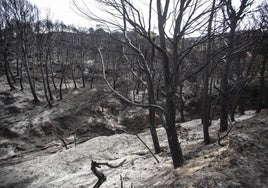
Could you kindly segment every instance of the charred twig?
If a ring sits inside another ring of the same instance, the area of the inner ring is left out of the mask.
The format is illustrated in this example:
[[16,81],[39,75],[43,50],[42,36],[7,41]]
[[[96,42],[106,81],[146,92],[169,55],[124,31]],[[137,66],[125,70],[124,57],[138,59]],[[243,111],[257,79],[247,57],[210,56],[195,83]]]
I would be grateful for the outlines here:
[[123,179],[121,175],[120,176],[121,188],[123,188]]
[[106,181],[106,179],[105,175],[101,172],[96,169],[98,168],[102,168],[98,165],[100,164],[94,161],[92,161],[91,164],[91,170],[94,174],[96,177],[97,175],[98,181],[94,186],[93,188],[99,188],[104,181]]
[[104,181],[106,181],[106,179],[105,175],[101,172],[97,170],[97,168],[101,168],[101,165],[105,165],[111,168],[117,168],[123,165],[123,164],[126,160],[123,161],[117,165],[112,165],[108,163],[99,163],[95,161],[92,160],[91,165],[91,170],[96,177],[98,178],[98,182],[95,184],[93,188],[99,188]]
[[145,146],[153,156],[157,162],[158,164],[159,162],[159,161],[155,155],[152,151],[146,144],[138,135],[137,133],[136,135],[137,137]]
[[122,162],[117,165],[112,165],[108,163],[98,163],[98,165],[105,165],[111,168],[117,168],[123,165],[123,163],[127,160],[123,160]]
[[57,131],[54,131],[54,135],[62,142],[66,150],[68,149],[67,144],[64,139],[64,138],[60,136],[60,135],[55,132]]

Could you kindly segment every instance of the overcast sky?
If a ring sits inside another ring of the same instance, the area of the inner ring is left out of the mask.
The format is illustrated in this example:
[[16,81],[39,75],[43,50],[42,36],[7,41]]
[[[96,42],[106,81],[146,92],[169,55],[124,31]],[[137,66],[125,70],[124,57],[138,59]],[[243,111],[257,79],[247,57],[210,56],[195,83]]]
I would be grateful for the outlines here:
[[41,17],[44,18],[46,17],[48,9],[49,10],[50,10],[51,17],[53,21],[57,21],[55,20],[61,21],[68,25],[72,24],[77,26],[88,27],[93,27],[96,25],[90,25],[90,22],[84,18],[76,14],[72,9],[74,8],[72,4],[72,0],[29,0],[32,4],[36,5],[41,12]]
[[[78,15],[74,10],[75,8],[72,2],[72,0],[29,0],[32,4],[36,5],[41,12],[41,17],[44,18],[46,17],[48,10],[50,10],[50,16],[53,21],[61,21],[68,25],[72,24],[79,27],[83,27],[87,28],[91,27],[95,28],[96,26],[96,21],[95,23],[86,19],[83,17]],[[148,3],[147,0],[133,0],[134,3],[135,1],[135,5],[140,5],[139,8],[143,10],[144,16],[146,17],[148,13],[148,9],[144,10],[145,7],[148,7],[144,4]],[[95,14],[96,13],[98,12],[97,4],[96,4],[95,0],[84,0],[88,7],[88,9],[93,10]],[[236,0],[237,1],[233,1],[233,5],[238,6],[240,5],[240,1]],[[261,0],[255,0],[255,2],[259,2],[263,0]],[[101,16],[103,19],[105,15],[101,14]],[[153,27],[158,24],[153,23]],[[111,19],[111,16],[108,16],[108,19]],[[84,5],[79,3],[80,6],[81,4],[83,9],[84,7],[82,6]],[[78,0],[77,2],[83,2]],[[153,21],[157,19],[152,19]],[[141,2],[140,4],[136,3]]]

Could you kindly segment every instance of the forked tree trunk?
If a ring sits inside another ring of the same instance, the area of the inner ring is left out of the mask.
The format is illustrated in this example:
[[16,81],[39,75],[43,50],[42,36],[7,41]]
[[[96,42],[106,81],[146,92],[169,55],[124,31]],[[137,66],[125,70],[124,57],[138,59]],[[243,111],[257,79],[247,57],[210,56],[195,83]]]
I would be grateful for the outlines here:
[[228,80],[230,68],[231,63],[232,64],[233,58],[232,56],[234,52],[235,38],[235,34],[236,30],[239,20],[243,19],[244,10],[249,6],[250,6],[249,0],[242,0],[244,1],[240,1],[240,5],[238,10],[235,10],[232,5],[232,1],[224,1],[225,5],[226,11],[228,17],[227,18],[229,22],[228,24],[230,30],[228,40],[228,47],[226,55],[227,55],[227,61],[226,61],[223,69],[223,73],[221,79],[221,85],[220,90],[221,88],[220,95],[221,108],[220,123],[220,131],[222,132],[227,130],[228,126],[228,106],[229,102],[228,97],[229,92],[228,85]]
[[[176,168],[182,166],[184,162],[182,150],[178,140],[175,123],[176,111],[176,102],[175,98],[176,84],[179,80],[174,80],[173,76],[176,77],[175,75],[171,75],[170,68],[170,60],[167,54],[166,53],[167,49],[166,44],[166,38],[164,26],[166,21],[167,15],[166,13],[167,9],[165,9],[165,13],[162,13],[163,8],[162,10],[161,1],[157,0],[158,27],[160,44],[160,46],[161,50],[159,50],[161,57],[163,69],[163,74],[165,82],[166,102],[166,130],[169,146],[174,168]],[[165,8],[169,8],[167,3]],[[174,45],[177,47],[177,44]],[[177,56],[174,57],[177,58]]]

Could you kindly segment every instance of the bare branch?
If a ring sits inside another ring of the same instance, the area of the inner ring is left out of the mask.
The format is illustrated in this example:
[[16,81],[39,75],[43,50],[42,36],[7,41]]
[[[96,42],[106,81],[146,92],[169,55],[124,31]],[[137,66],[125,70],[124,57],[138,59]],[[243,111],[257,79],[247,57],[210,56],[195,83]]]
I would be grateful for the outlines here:
[[151,104],[143,105],[145,104],[136,103],[132,101],[131,101],[122,95],[117,91],[113,89],[113,88],[109,82],[106,77],[105,68],[105,66],[103,56],[100,48],[98,48],[98,51],[101,59],[102,67],[103,77],[107,85],[112,92],[123,101],[130,105],[138,107],[147,108],[153,108],[158,111],[165,114],[165,109],[159,105]]

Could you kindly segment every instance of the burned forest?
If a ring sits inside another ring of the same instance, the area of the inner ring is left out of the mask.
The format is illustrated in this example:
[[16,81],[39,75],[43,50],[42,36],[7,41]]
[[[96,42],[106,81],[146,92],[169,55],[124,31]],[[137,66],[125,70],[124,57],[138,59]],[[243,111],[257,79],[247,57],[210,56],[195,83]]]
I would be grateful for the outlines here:
[[173,188],[179,187],[268,187],[268,181],[268,64],[268,5],[266,1],[252,0],[213,0],[209,1],[193,0],[147,0],[149,2],[125,0],[74,0],[66,1],[72,11],[89,22],[87,27],[74,25],[55,20],[48,10],[46,14],[31,0],[0,0],[0,179],[0,187],[49,187],[77,188],[88,187],[143,187]]

